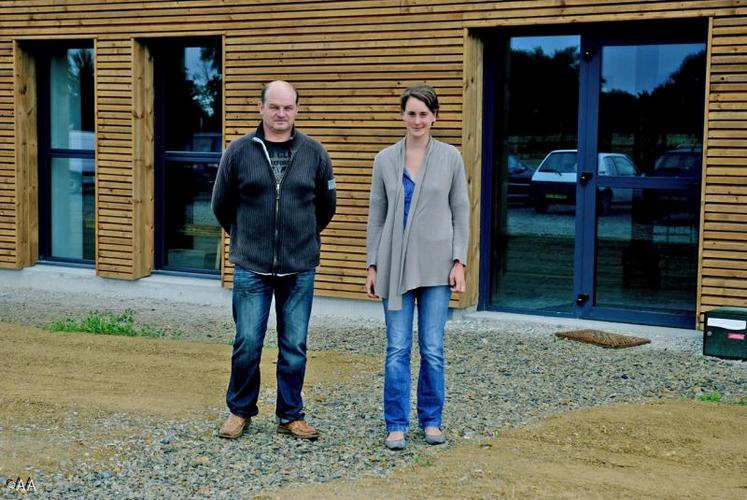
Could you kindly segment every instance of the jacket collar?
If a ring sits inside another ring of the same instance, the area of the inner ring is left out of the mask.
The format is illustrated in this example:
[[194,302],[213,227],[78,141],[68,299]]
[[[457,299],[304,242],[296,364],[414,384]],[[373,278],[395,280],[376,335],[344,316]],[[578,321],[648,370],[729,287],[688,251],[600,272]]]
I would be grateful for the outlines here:
[[[260,122],[255,132],[254,136],[258,138],[264,142],[266,141],[264,129],[262,121]],[[297,146],[299,135],[296,130],[294,125],[291,131],[290,139],[291,145],[294,149],[296,145]]]

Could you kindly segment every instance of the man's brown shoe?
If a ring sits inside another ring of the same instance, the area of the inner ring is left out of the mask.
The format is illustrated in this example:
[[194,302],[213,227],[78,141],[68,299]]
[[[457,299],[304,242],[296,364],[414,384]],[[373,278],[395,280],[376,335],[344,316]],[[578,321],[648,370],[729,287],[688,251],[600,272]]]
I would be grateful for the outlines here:
[[320,434],[317,430],[310,425],[304,420],[297,420],[284,424],[279,424],[277,428],[277,433],[291,435],[297,438],[302,439],[315,440],[319,438]]
[[219,432],[219,438],[234,439],[239,438],[243,433],[245,428],[249,425],[251,419],[242,417],[232,414],[230,414],[228,418],[224,423]]

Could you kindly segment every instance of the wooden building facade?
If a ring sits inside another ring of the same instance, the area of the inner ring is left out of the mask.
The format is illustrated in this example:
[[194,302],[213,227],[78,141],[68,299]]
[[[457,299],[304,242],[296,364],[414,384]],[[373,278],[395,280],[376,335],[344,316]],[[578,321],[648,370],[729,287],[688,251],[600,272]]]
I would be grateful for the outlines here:
[[[136,280],[158,270],[159,208],[167,204],[159,198],[159,139],[158,54],[165,41],[198,45],[205,41],[218,48],[222,74],[219,106],[221,147],[258,126],[257,100],[263,83],[284,78],[297,85],[302,102],[297,126],[323,143],[332,156],[338,188],[338,213],[323,234],[322,262],[315,282],[317,295],[364,299],[365,231],[372,160],[377,151],[403,136],[397,97],[410,84],[427,82],[438,89],[441,108],[434,135],[462,149],[473,203],[468,293],[455,299],[453,306],[489,305],[489,261],[497,250],[488,242],[497,212],[488,207],[502,194],[485,188],[486,177],[497,161],[486,143],[493,142],[500,119],[494,104],[501,100],[491,82],[501,81],[501,66],[492,59],[496,44],[513,36],[568,34],[576,27],[635,34],[649,22],[657,33],[671,24],[686,32],[690,22],[702,28],[705,59],[702,166],[696,248],[695,319],[714,306],[747,305],[747,8],[740,0],[701,0],[675,1],[605,0],[464,1],[450,0],[229,0],[218,2],[210,0],[0,0],[0,267],[21,269],[44,259],[44,225],[55,224],[40,198],[51,182],[40,169],[43,155],[95,162],[95,183],[92,191],[90,260],[100,278]],[[56,112],[54,101],[43,113],[40,63],[46,53],[58,46],[85,47],[93,55],[93,147],[90,160],[83,140],[66,148],[42,147],[45,119]],[[224,283],[229,286],[232,272],[226,260],[227,243],[223,240],[217,263]],[[193,222],[190,232],[203,231]]]

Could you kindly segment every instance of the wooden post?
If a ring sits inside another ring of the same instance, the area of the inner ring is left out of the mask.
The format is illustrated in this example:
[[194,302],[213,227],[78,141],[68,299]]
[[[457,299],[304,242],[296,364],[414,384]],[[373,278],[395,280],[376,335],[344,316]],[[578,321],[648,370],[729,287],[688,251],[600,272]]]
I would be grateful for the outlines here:
[[154,269],[154,163],[155,159],[154,146],[154,74],[152,54],[147,46],[135,40],[132,47],[133,61],[133,111],[132,115],[133,165],[133,277],[137,278],[149,275]]
[[14,68],[15,143],[16,163],[15,208],[17,225],[16,230],[16,268],[33,265],[38,259],[38,160],[36,73],[35,62],[31,54],[22,47],[19,43],[15,43],[13,56]]
[[468,249],[467,284],[467,291],[459,299],[459,307],[463,308],[477,305],[479,284],[480,198],[480,187],[482,156],[482,109],[483,91],[482,87],[483,75],[483,42],[470,31],[464,29],[464,50],[462,135],[463,153],[467,178],[470,202],[470,240]]

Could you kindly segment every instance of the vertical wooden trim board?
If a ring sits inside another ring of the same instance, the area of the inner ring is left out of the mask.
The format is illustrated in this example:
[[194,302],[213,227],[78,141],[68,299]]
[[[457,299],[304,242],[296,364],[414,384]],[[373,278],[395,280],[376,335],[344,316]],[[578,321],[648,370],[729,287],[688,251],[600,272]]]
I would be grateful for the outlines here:
[[132,124],[133,172],[133,233],[134,273],[135,277],[147,276],[154,270],[154,166],[155,162],[154,141],[154,72],[153,59],[150,51],[146,45],[137,40],[132,40],[133,66],[133,100]]
[[462,132],[463,154],[467,177],[470,201],[470,243],[468,251],[467,282],[469,286],[467,293],[461,295],[459,299],[459,307],[466,307],[476,305],[478,297],[479,281],[480,200],[481,186],[482,147],[483,59],[483,42],[475,34],[464,29],[464,58]]
[[15,195],[16,245],[15,268],[33,265],[38,257],[38,191],[37,187],[38,167],[36,69],[34,57],[18,43],[14,43],[14,96],[15,124]]
[[[699,215],[700,219],[699,230],[698,257],[697,294],[700,298],[703,274],[702,270],[703,260],[703,239],[705,215],[706,175],[706,168],[703,168],[702,174],[700,202],[700,211]],[[709,18],[708,29],[706,55],[706,80],[705,97],[704,102],[707,110],[709,106],[710,90],[711,60],[713,29],[713,19]],[[707,166],[708,148],[709,122],[706,118],[704,121],[702,163],[703,167]],[[696,315],[698,326],[701,328],[704,320],[701,301],[697,299],[696,308]]]

